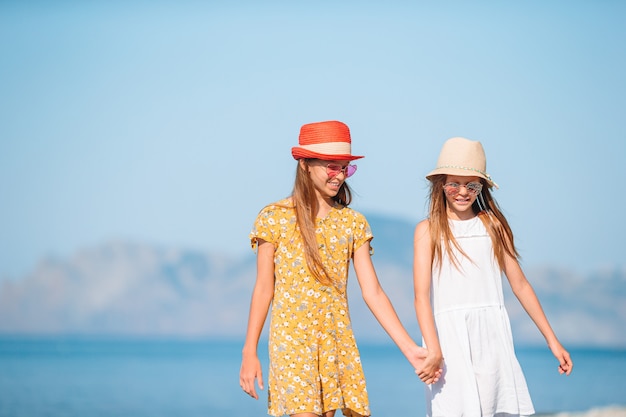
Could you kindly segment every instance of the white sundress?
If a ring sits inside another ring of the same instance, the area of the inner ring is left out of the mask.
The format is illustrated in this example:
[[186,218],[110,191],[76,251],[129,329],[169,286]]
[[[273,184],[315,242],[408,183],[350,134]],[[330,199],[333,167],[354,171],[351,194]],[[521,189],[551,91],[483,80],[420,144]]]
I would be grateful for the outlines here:
[[492,242],[481,220],[477,217],[465,221],[449,220],[452,232],[469,259],[457,253],[457,258],[460,268],[456,269],[445,252],[441,268],[434,268],[432,276],[431,297],[436,326],[444,358],[444,372],[438,383],[426,386],[427,417],[527,416],[534,414],[534,409],[520,365],[515,355],[509,317],[504,305],[502,286],[502,274],[493,255]]

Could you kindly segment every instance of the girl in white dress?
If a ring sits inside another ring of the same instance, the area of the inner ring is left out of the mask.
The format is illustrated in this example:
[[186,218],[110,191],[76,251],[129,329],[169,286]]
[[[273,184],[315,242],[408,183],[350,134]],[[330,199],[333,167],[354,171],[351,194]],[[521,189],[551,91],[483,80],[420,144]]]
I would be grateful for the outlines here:
[[[522,371],[515,355],[509,320],[503,301],[502,274],[506,275],[513,292],[546,340],[548,346],[559,363],[558,372],[569,375],[573,366],[570,356],[558,340],[547,319],[535,293],[520,267],[511,229],[489,190],[497,186],[486,172],[486,161],[482,144],[463,138],[451,138],[443,145],[436,168],[425,177],[431,182],[429,217],[416,226],[414,237],[414,277],[416,314],[428,355],[419,376],[426,384],[427,416],[432,417],[526,416],[535,413]],[[443,374],[438,381],[434,379],[443,363]]]

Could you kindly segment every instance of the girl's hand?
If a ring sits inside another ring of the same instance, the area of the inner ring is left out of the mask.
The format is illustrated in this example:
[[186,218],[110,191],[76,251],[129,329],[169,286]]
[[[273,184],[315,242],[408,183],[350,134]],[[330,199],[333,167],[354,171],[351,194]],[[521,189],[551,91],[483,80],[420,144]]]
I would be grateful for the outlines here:
[[417,345],[414,345],[405,355],[410,363],[416,370],[422,368],[426,359],[428,355],[428,350],[424,348]]
[[244,392],[245,392],[253,398],[258,399],[254,384],[256,378],[259,388],[263,391],[263,381],[261,364],[256,354],[244,354],[240,371],[240,385]]
[[563,347],[559,342],[554,346],[550,346],[551,351],[555,357],[559,362],[558,371],[560,374],[564,374],[569,375],[573,368],[573,363],[568,352]]
[[424,349],[427,353],[426,357],[423,361],[420,367],[416,367],[415,372],[423,383],[427,384],[432,384],[437,382],[440,378],[443,372],[443,357],[439,354]]

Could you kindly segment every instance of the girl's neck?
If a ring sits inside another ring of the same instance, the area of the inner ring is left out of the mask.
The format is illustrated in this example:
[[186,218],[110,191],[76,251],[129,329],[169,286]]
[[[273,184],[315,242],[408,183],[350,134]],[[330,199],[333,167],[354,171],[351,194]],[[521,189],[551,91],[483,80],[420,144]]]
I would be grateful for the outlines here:
[[470,220],[476,217],[477,216],[473,211],[473,210],[462,211],[452,210],[448,207],[446,211],[447,212],[447,216],[449,220],[454,220],[461,221]]
[[318,208],[316,216],[318,218],[325,218],[333,207],[335,206],[335,201],[329,198],[323,198],[322,196],[318,196]]

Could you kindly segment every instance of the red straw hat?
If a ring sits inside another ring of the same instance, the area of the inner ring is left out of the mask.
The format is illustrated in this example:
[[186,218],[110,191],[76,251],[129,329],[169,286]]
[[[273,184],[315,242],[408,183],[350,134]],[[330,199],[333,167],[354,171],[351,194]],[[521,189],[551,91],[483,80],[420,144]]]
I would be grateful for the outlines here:
[[338,121],[325,121],[314,123],[306,124],[301,127],[299,138],[299,147],[292,147],[292,154],[295,160],[306,158],[326,160],[356,160],[364,156],[356,156],[351,154],[351,140],[349,128],[346,124]]

